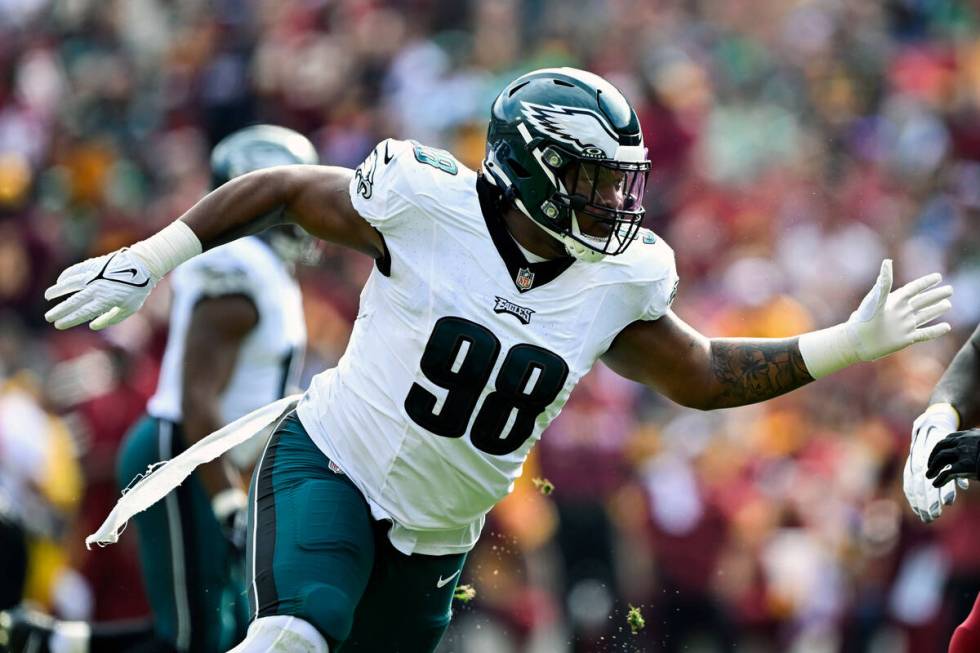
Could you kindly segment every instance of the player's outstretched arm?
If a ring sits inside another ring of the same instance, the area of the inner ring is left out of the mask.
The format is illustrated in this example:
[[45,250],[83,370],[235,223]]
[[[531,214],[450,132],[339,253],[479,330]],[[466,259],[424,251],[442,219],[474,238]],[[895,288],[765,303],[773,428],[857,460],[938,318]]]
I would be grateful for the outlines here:
[[353,172],[347,168],[295,165],[263,169],[238,177],[208,194],[177,220],[156,234],[127,248],[81,262],[66,269],[45,293],[46,300],[61,299],[44,317],[61,330],[87,322],[96,330],[115,324],[139,309],[152,289],[164,275],[185,261],[210,248],[285,222],[294,222],[315,236],[365,253],[376,258],[383,256],[384,246],[381,236],[353,209],[347,189]]
[[627,377],[647,384],[682,405],[707,410],[751,404],[783,394],[859,361],[871,361],[899,350],[911,344],[936,338],[951,330],[948,323],[926,325],[950,309],[951,286],[939,286],[941,274],[926,275],[892,292],[892,263],[886,259],[874,286],[846,323],[787,339],[706,338],[671,312],[657,320],[633,323],[619,334],[604,359],[613,369]]
[[980,324],[957,353],[937,384],[930,398],[930,405],[948,404],[954,408],[960,418],[960,422],[965,425],[973,425],[980,424]]
[[384,247],[380,234],[363,219],[352,206],[348,188],[354,172],[350,169],[332,166],[293,165],[263,169],[236,178],[207,195],[179,219],[195,233],[205,250],[241,237],[259,232],[273,225],[293,222],[318,238],[351,248],[377,258],[382,256]]
[[[948,446],[947,437],[961,443],[970,442],[971,438],[957,432],[959,428],[978,424],[980,417],[980,329],[980,325],[958,352],[934,389],[927,409],[913,422],[909,455],[904,469],[903,488],[912,511],[926,523],[942,515],[943,506],[952,504],[956,498],[957,486],[966,490],[969,475],[961,472],[965,463],[971,472],[975,471],[975,460],[957,461],[956,473],[939,474],[941,468],[931,469],[931,461],[942,448]],[[963,446],[947,449],[944,458],[963,450]],[[942,483],[934,483],[929,479],[937,477]],[[950,479],[956,477],[957,483]]]
[[621,332],[603,359],[611,368],[626,377],[650,386],[674,401],[688,407],[706,410],[738,406],[765,400],[785,393],[811,382],[814,378],[807,369],[799,350],[798,338],[776,339],[708,339],[671,312],[657,320],[652,322],[635,322]]

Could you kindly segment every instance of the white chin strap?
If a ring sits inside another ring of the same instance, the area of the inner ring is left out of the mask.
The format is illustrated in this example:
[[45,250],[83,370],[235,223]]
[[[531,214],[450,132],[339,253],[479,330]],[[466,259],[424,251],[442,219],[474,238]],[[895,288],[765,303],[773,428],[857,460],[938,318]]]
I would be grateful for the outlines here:
[[[546,233],[560,242],[567,253],[575,259],[591,263],[598,262],[607,255],[588,247],[577,241],[569,235],[560,234],[546,227],[532,218],[526,207],[520,200],[516,200],[514,205],[536,225]],[[572,213],[572,230],[575,235],[587,239],[591,238],[580,231],[576,216]],[[499,187],[493,174],[484,167],[484,177],[492,184]],[[564,187],[558,182],[560,187],[564,192]],[[508,185],[510,181],[505,179]]]
[[595,263],[604,259],[606,254],[590,248],[576,241],[570,236],[560,236],[560,240],[569,254],[576,259],[591,263]]
[[[592,249],[574,239],[571,235],[566,235],[560,234],[548,228],[535,220],[531,221],[546,233],[560,242],[564,247],[567,253],[574,258],[586,262],[593,263],[602,260],[606,255],[605,253]],[[577,220],[573,212],[572,219],[572,230],[575,235],[588,240],[590,237],[580,231]]]
[[[562,237],[562,241],[567,251],[577,259],[589,262],[596,262],[602,260],[607,254],[588,247],[570,236],[567,235]],[[572,211],[571,222],[572,232],[577,237],[588,241],[591,240],[597,241],[595,245],[602,246],[608,244],[581,231],[578,224],[577,217]]]

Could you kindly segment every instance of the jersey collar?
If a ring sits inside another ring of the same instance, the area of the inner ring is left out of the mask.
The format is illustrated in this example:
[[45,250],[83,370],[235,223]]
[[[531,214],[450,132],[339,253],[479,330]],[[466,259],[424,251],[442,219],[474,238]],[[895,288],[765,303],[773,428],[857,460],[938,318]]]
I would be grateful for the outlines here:
[[529,262],[509,232],[498,207],[495,196],[496,192],[492,185],[484,179],[482,175],[478,175],[476,185],[481,209],[489,234],[509,273],[512,281],[519,292],[523,293],[548,283],[556,278],[574,263],[575,259],[570,256],[538,262]]

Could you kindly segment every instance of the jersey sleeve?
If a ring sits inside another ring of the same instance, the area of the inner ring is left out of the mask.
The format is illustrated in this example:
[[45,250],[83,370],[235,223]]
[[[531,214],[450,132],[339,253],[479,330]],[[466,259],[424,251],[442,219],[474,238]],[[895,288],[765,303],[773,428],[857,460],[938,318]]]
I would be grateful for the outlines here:
[[412,161],[412,146],[410,142],[391,139],[386,139],[377,145],[367,157],[356,169],[349,187],[351,202],[356,211],[370,224],[384,234],[388,232],[405,220],[412,207],[410,202],[411,194],[409,187]]
[[679,281],[673,250],[666,242],[648,230],[642,229],[639,235],[641,242],[633,245],[633,247],[641,248],[642,261],[640,267],[642,272],[639,276],[641,295],[640,313],[638,319],[646,321],[654,321],[665,315],[670,308],[677,292]]

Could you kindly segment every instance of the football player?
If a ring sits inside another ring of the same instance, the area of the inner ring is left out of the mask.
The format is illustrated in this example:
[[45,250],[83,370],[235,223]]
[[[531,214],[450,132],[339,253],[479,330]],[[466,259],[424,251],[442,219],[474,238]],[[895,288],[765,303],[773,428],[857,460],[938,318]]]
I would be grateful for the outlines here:
[[[275,400],[297,386],[306,337],[301,295],[292,268],[306,238],[296,226],[284,226],[228,243],[180,266],[174,273],[168,338],[156,392],[147,405],[147,416],[132,428],[120,450],[117,475],[123,488],[154,464],[170,459],[211,432],[258,407]],[[192,477],[164,501],[136,517],[142,571],[153,616],[152,628],[117,624],[95,625],[91,635],[77,624],[55,624],[36,615],[12,614],[22,630],[53,626],[56,641],[72,644],[71,651],[125,650],[139,642],[146,650],[212,652],[224,651],[243,639],[248,622],[242,571],[246,498],[240,472],[249,470],[264,443],[257,447],[240,447],[212,463],[198,467]],[[317,164],[318,156],[312,143],[299,133],[279,126],[259,125],[240,130],[222,140],[212,151],[211,164],[214,188],[250,171],[288,164]],[[139,270],[105,269],[105,275],[132,289],[146,283]]]
[[[957,488],[968,489],[969,480],[977,480],[980,475],[980,427],[980,387],[980,325],[958,352],[934,388],[928,408],[914,422],[909,456],[906,463],[904,477],[904,491],[912,509],[923,521],[930,522],[940,517],[944,506],[952,504],[956,497]],[[971,613],[955,631],[949,647],[950,653],[980,653],[980,596],[978,596]]]
[[682,405],[705,409],[732,407],[775,397],[856,362],[872,360],[949,331],[948,323],[927,325],[949,308],[950,289],[933,273],[892,292],[892,262],[884,261],[877,282],[846,323],[787,339],[708,339],[669,310],[678,284],[671,247],[642,226],[644,186],[649,168],[637,114],[619,90],[594,73],[562,68],[533,71],[509,83],[492,104],[486,156],[479,174],[466,168],[449,153],[410,141],[383,140],[355,171],[337,167],[293,166],[254,172],[218,188],[160,233],[123,250],[74,265],[45,294],[60,301],[45,316],[61,330],[87,322],[99,330],[134,313],[163,274],[202,251],[281,222],[300,225],[311,234],[372,256],[377,265],[362,291],[360,309],[347,350],[337,366],[316,376],[295,410],[280,418],[251,479],[246,569],[253,621],[237,651],[371,651],[432,652],[450,621],[452,596],[466,557],[479,536],[487,512],[510,491],[530,450],[567,399],[575,384],[601,358],[623,375],[649,385]]

